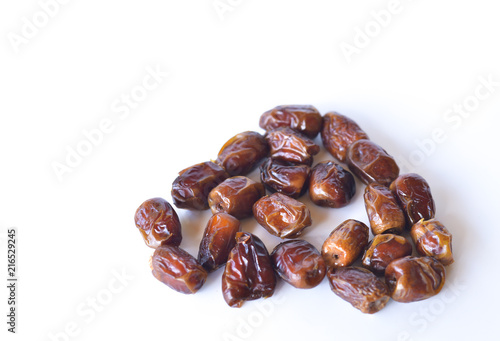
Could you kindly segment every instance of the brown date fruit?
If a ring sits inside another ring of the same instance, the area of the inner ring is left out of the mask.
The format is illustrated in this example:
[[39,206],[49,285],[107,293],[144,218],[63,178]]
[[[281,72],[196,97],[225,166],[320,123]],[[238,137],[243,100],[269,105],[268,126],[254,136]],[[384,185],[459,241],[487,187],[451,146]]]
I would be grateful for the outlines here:
[[389,291],[387,285],[369,270],[358,267],[346,267],[344,268],[331,268],[327,273],[331,288],[334,293],[344,300],[350,303],[354,307],[363,313],[372,314],[377,312],[384,308],[389,300]]
[[311,138],[315,138],[321,129],[322,125],[322,117],[319,112],[314,106],[308,105],[281,105],[267,111],[261,115],[259,123],[260,127],[267,131],[270,131],[282,127],[288,127]]
[[385,279],[389,289],[392,298],[396,301],[406,303],[423,300],[438,294],[442,288],[445,282],[445,268],[440,262],[430,257],[414,257],[409,256],[392,261],[385,270]]
[[366,184],[373,182],[377,182],[388,187],[398,176],[400,170],[393,157],[388,154],[384,149],[370,140],[363,139],[355,142],[350,145],[347,152],[347,163],[350,170],[356,175]]
[[285,162],[269,158],[261,164],[260,168],[261,174],[260,172],[261,181],[269,190],[287,195],[293,198],[298,198],[304,193],[307,188],[310,171],[310,167],[306,165],[295,165]]
[[405,216],[391,190],[384,185],[374,182],[366,186],[364,194],[364,201],[372,232],[375,235],[386,233],[394,233],[398,234],[402,233],[406,224]]
[[346,206],[351,200],[355,193],[356,189],[355,181],[353,175],[339,165],[331,161],[324,161],[315,165],[311,171],[309,182],[309,195],[311,200],[317,205],[327,207],[338,208]]
[[346,159],[346,155],[348,147],[357,140],[364,139],[368,139],[368,135],[352,120],[345,116],[335,112],[329,112],[323,116],[323,125],[321,133],[321,136],[323,144],[330,154],[340,161],[344,162]]
[[412,255],[412,245],[407,239],[401,236],[392,234],[381,234],[375,236],[373,240],[369,244],[362,258],[362,265],[376,274],[384,274],[385,269],[393,260]]
[[268,155],[269,151],[268,145],[264,137],[256,132],[248,131],[236,135],[226,142],[219,152],[216,162],[226,170],[230,176],[245,175],[255,168],[262,159]]
[[452,236],[445,226],[436,219],[426,220],[421,219],[411,227],[410,233],[419,254],[423,256],[429,256],[434,258],[441,262],[444,265],[451,265],[454,261],[452,250]]
[[271,234],[281,238],[295,238],[302,234],[303,230],[312,224],[310,211],[305,204],[299,201],[280,193],[276,193],[260,198],[253,206],[253,214],[258,223],[266,229]]
[[413,173],[400,175],[390,186],[390,188],[397,200],[404,213],[410,227],[421,219],[428,220],[434,218],[435,214],[435,205],[430,188],[425,179],[418,175]]
[[348,266],[354,263],[364,250],[368,243],[369,233],[368,227],[362,222],[352,219],[348,219],[333,230],[323,244],[321,253],[328,267],[343,267]]
[[236,243],[235,235],[240,229],[240,224],[239,220],[228,214],[224,213],[217,213],[210,218],[205,229],[199,248],[198,261],[209,273],[217,269],[226,263],[229,253]]
[[263,185],[243,176],[236,176],[227,179],[216,187],[209,193],[208,200],[209,205],[213,213],[225,212],[239,219],[252,216],[252,206],[258,199],[265,195],[265,189]]
[[313,156],[319,153],[320,147],[311,139],[304,135],[300,134],[288,127],[281,127],[270,132],[266,135],[266,139],[269,145],[271,157],[274,159],[284,161],[300,164],[312,165],[313,160]]
[[277,245],[271,254],[273,265],[276,272],[282,279],[296,288],[307,289],[312,288],[321,283],[326,273],[326,268],[324,260],[318,250],[311,244],[304,240],[288,240]]
[[195,210],[204,210],[209,208],[208,203],[208,195],[211,190],[228,177],[228,175],[222,167],[210,161],[189,167],[179,172],[179,176],[173,182],[171,193],[174,204],[179,208]]
[[142,203],[136,211],[135,216],[135,223],[144,238],[146,245],[152,248],[156,248],[163,244],[178,246],[182,241],[181,224],[179,218],[172,206],[168,202],[162,198],[152,198]]
[[155,251],[151,260],[152,272],[154,277],[171,288],[179,292],[186,294],[194,294],[202,287],[206,280],[207,276],[207,272],[196,260],[196,259],[187,252],[177,246],[165,245],[160,245]]
[[245,232],[238,232],[236,236],[236,245],[230,252],[222,278],[222,288],[223,296],[228,305],[232,307],[241,307],[244,301],[253,300],[263,297],[265,298],[273,295],[276,284],[276,279],[269,254],[263,242],[255,235]]

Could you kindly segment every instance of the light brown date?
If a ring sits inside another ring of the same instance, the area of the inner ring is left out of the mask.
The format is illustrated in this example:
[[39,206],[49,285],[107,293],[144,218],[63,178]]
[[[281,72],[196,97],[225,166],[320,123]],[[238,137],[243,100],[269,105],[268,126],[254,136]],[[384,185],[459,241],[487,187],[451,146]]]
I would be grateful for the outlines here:
[[436,219],[426,220],[421,219],[421,220],[414,224],[411,229],[410,233],[419,254],[423,256],[429,256],[434,258],[441,262],[444,265],[451,265],[454,261],[452,250],[452,235],[445,226]]
[[293,198],[298,198],[306,191],[308,183],[309,175],[311,170],[309,166],[305,165],[296,165],[281,161],[269,158],[260,165],[260,172],[261,181],[269,190],[287,195]]
[[209,220],[206,227],[199,247],[198,257],[198,261],[209,273],[217,269],[226,263],[229,253],[236,243],[235,237],[237,232],[240,230],[240,221],[227,213],[215,213]]
[[277,245],[271,254],[273,265],[276,272],[282,279],[296,288],[307,289],[312,288],[321,283],[326,273],[326,267],[323,258],[317,249],[311,244],[304,240],[288,240]]
[[165,245],[160,245],[155,251],[151,260],[152,272],[154,277],[171,288],[179,292],[186,294],[194,294],[202,287],[205,282],[207,277],[207,273],[203,267],[197,262],[195,258],[185,251],[177,246]]
[[389,292],[386,284],[381,280],[376,277],[373,273],[366,269],[358,267],[346,267],[344,268],[333,268],[329,269],[327,276],[329,280],[332,291],[344,300],[350,303],[354,307],[364,313],[372,314],[377,312],[384,308],[389,300]]
[[260,198],[265,195],[265,189],[263,185],[243,176],[236,176],[227,179],[212,190],[208,197],[208,202],[213,214],[214,213],[225,212],[239,219],[251,216],[253,215],[252,208],[254,203]]
[[271,234],[281,238],[295,238],[302,234],[303,230],[312,224],[310,210],[301,202],[280,193],[276,193],[260,198],[253,206],[253,214],[258,223],[266,229]]
[[237,244],[231,251],[222,278],[222,290],[223,296],[228,305],[232,307],[240,307],[246,301],[269,297],[273,295],[276,284],[276,279],[271,260],[267,250],[263,242],[255,235],[245,232],[238,232],[236,238]]
[[368,243],[369,233],[368,227],[362,222],[352,219],[348,219],[333,230],[323,244],[321,253],[327,265],[327,266],[336,268],[348,266],[354,263],[364,250]]
[[219,152],[216,162],[226,170],[230,176],[245,175],[255,168],[262,159],[268,155],[269,151],[268,145],[264,137],[256,132],[248,131],[236,135],[226,142]]
[[374,235],[385,233],[394,233],[399,234],[403,232],[406,222],[404,214],[392,192],[385,186],[375,182],[373,182],[366,186],[364,194],[364,200],[365,206],[370,223],[371,230]]
[[392,297],[395,301],[407,303],[426,299],[439,293],[445,282],[445,268],[440,262],[430,257],[413,257],[409,256],[392,261],[387,267],[385,271],[385,279]]
[[413,173],[400,175],[390,186],[390,188],[396,198],[406,217],[409,228],[421,219],[428,220],[434,218],[435,214],[435,205],[430,188],[425,179],[418,175]]
[[208,203],[208,195],[213,188],[226,179],[228,175],[222,167],[212,162],[205,162],[187,168],[181,171],[173,183],[171,193],[175,207],[196,210],[204,210],[209,208]]
[[315,165],[312,170],[309,181],[309,194],[310,198],[316,205],[325,207],[338,208],[346,206],[351,200],[355,193],[356,189],[355,181],[353,175],[339,165],[332,161],[324,161]]
[[167,201],[162,198],[152,198],[142,203],[136,211],[135,216],[135,223],[144,239],[146,245],[152,248],[156,248],[162,244],[174,245],[176,246],[180,244],[182,239],[181,224],[177,214],[172,206]]
[[284,161],[300,164],[312,165],[313,160],[313,156],[319,153],[320,149],[318,145],[314,143],[314,141],[304,135],[300,134],[288,127],[281,127],[270,132],[266,135],[266,139],[269,145],[271,157],[274,159]]
[[322,117],[317,109],[311,105],[281,105],[267,111],[261,115],[259,124],[264,130],[269,131],[282,127],[288,127],[311,138],[315,138],[321,129],[322,125]]
[[384,274],[386,268],[393,260],[412,255],[412,245],[407,239],[402,236],[391,234],[382,234],[380,235],[376,235],[372,241],[369,244],[363,256],[362,261],[363,266],[375,273],[380,275]]
[[346,159],[347,148],[354,142],[361,139],[368,139],[368,135],[351,119],[345,116],[335,112],[329,112],[323,116],[323,125],[321,133],[321,136],[323,144],[330,154],[340,161],[344,162]]
[[347,154],[347,163],[350,170],[356,175],[366,184],[373,182],[377,182],[383,185],[388,186],[399,176],[399,169],[393,157],[388,154],[385,150],[370,140],[362,139],[351,144],[348,149]]

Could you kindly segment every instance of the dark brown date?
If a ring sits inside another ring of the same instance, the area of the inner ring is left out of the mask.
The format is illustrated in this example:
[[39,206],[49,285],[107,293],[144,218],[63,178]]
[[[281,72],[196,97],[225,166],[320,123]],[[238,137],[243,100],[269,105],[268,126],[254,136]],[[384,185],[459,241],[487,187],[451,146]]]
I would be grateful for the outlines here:
[[384,308],[389,300],[389,291],[386,284],[375,276],[371,271],[358,267],[344,267],[346,268],[329,269],[327,276],[329,280],[332,291],[342,299],[350,303],[354,307],[363,313],[372,314],[377,312]]
[[386,268],[393,260],[412,255],[412,244],[404,237],[392,234],[382,234],[380,235],[376,235],[372,241],[369,244],[363,256],[362,261],[363,266],[377,274],[383,275]]
[[162,244],[178,246],[182,241],[181,224],[179,218],[172,206],[168,202],[162,198],[153,198],[146,201],[140,205],[135,214],[135,223],[144,238],[146,245],[152,248],[156,248]]
[[343,267],[348,266],[354,263],[364,250],[368,243],[369,233],[368,227],[362,222],[352,219],[348,219],[333,230],[323,244],[321,253],[328,267]]
[[180,172],[178,177],[173,182],[171,193],[174,203],[178,208],[182,208],[196,210],[204,210],[209,208],[207,199],[210,191],[220,183],[226,179],[228,175],[224,169],[213,162],[204,162],[185,169]]
[[318,145],[314,143],[314,141],[304,135],[300,134],[288,127],[281,127],[270,132],[266,135],[266,139],[269,145],[271,156],[273,159],[300,164],[312,165],[313,160],[313,156],[319,153],[320,149]]
[[282,127],[288,127],[311,138],[315,138],[321,129],[322,125],[322,117],[319,112],[314,106],[308,105],[281,105],[267,111],[261,115],[259,124],[264,130],[269,131]]
[[412,238],[420,255],[433,257],[439,261],[444,265],[451,265],[454,261],[452,250],[452,236],[445,226],[436,219],[426,220],[422,219],[413,225],[410,232]]
[[297,288],[306,289],[312,288],[321,283],[326,273],[326,268],[324,260],[318,250],[311,244],[304,240],[290,240],[278,244],[274,249],[271,255],[272,262],[277,274],[286,282]]
[[276,279],[269,254],[263,242],[255,235],[245,232],[238,232],[236,236],[236,245],[231,251],[222,278],[222,290],[223,296],[228,305],[232,307],[241,307],[244,301],[253,300],[263,297],[265,298],[273,295],[276,284]]
[[287,195],[293,198],[297,198],[301,196],[307,188],[310,171],[310,167],[306,165],[295,165],[270,158],[260,165],[260,171],[261,181],[269,190]]
[[388,154],[385,150],[370,140],[363,139],[355,142],[350,145],[347,152],[347,163],[350,170],[356,175],[366,184],[373,182],[377,182],[383,185],[388,186],[399,176],[399,169],[393,157]]
[[276,193],[260,198],[253,206],[253,214],[258,223],[266,229],[271,234],[281,238],[295,238],[302,234],[303,230],[312,224],[310,212],[306,205],[299,201],[280,193]]
[[200,244],[198,256],[198,261],[209,273],[217,269],[226,263],[229,253],[236,243],[235,235],[240,229],[240,224],[239,220],[228,214],[224,213],[217,213],[210,218],[205,229],[203,237]]
[[330,154],[340,161],[344,162],[346,159],[347,148],[354,142],[361,139],[368,139],[368,135],[352,120],[345,116],[335,112],[329,112],[323,116],[323,125],[321,133],[321,136],[323,144]]
[[405,216],[391,190],[384,185],[374,182],[366,186],[364,194],[364,201],[372,232],[375,235],[386,233],[394,233],[398,234],[402,233],[406,224]]
[[413,257],[409,256],[395,260],[388,265],[385,271],[385,277],[391,296],[395,301],[407,303],[426,299],[439,293],[445,282],[445,268],[440,262],[430,257]]
[[251,216],[253,215],[252,208],[254,203],[260,198],[265,195],[265,189],[263,185],[243,176],[237,176],[227,179],[212,190],[208,197],[208,203],[213,213],[225,212],[239,219]]
[[253,170],[262,159],[268,155],[269,149],[265,138],[257,132],[247,131],[236,135],[226,142],[219,152],[216,162],[226,170],[230,176],[240,175],[244,175]]
[[155,251],[152,257],[151,263],[153,276],[171,288],[179,292],[186,294],[194,294],[202,287],[206,280],[207,276],[206,270],[197,262],[195,258],[185,251],[177,246],[165,245],[160,245]]
[[327,207],[338,208],[346,206],[351,200],[355,193],[356,189],[355,181],[353,175],[339,165],[331,161],[324,161],[315,165],[312,170],[309,181],[309,195],[311,200],[317,205]]
[[409,227],[410,227],[421,219],[428,220],[434,218],[435,214],[435,204],[428,183],[419,175],[412,173],[400,175],[390,186],[390,188],[397,200],[405,215]]

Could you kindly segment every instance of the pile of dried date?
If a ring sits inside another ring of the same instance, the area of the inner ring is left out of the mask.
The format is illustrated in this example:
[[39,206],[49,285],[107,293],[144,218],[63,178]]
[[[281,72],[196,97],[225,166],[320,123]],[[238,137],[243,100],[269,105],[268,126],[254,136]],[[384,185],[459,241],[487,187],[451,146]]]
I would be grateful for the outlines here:
[[[314,288],[327,276],[333,292],[364,313],[375,313],[384,307],[390,298],[402,303],[423,300],[439,293],[445,282],[445,266],[453,263],[451,233],[435,218],[435,206],[428,183],[418,174],[399,174],[399,168],[393,158],[381,147],[369,139],[367,135],[353,120],[334,111],[321,116],[314,106],[300,105],[277,106],[261,115],[260,126],[267,131],[264,137],[256,132],[243,132],[230,139],[221,149],[216,160],[200,163],[181,171],[173,183],[171,193],[175,207],[193,210],[211,209],[213,215],[206,224],[197,259],[179,247],[182,238],[180,221],[173,207],[163,198],[148,199],[135,212],[135,223],[148,246],[155,249],[151,262],[153,276],[178,292],[189,294],[197,292],[203,285],[209,273],[225,265],[222,277],[222,291],[225,300],[230,307],[240,307],[245,301],[272,296],[276,285],[277,275],[296,288]],[[334,229],[325,241],[320,252],[310,243],[298,238],[312,222],[310,211],[298,198],[307,191],[313,204],[325,207],[338,208],[348,205],[355,193],[355,180],[351,172],[366,184],[364,200],[373,238],[369,242],[369,228],[360,221],[349,219]],[[275,247],[271,254],[257,235],[240,231],[240,220],[251,216],[271,234],[286,240]],[[321,149],[313,140],[320,133],[325,149],[339,161],[348,165],[350,172],[335,161],[322,161],[312,167],[314,157]],[[260,164],[261,183],[244,176]],[[408,228],[418,256],[413,256],[413,244],[400,234]],[[352,265],[361,257],[362,267]],[[274,194],[266,196],[266,188]]]

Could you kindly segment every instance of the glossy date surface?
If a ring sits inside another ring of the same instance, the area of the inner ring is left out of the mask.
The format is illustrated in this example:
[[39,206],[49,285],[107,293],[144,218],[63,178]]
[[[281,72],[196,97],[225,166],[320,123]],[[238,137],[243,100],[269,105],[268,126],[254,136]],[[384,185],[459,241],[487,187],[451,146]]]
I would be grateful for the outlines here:
[[361,255],[368,243],[369,235],[369,228],[363,223],[353,219],[348,219],[335,228],[330,234],[323,244],[321,253],[328,267],[344,267],[353,264],[360,255]]
[[311,171],[310,167],[306,165],[295,165],[287,162],[271,159],[273,158],[269,158],[260,165],[260,173],[261,181],[269,190],[287,195],[293,198],[299,198],[307,189],[310,171]]
[[210,218],[205,229],[199,248],[198,257],[198,261],[209,273],[217,269],[226,263],[229,253],[236,243],[235,237],[236,233],[240,231],[240,221],[227,213],[217,213]]
[[312,224],[310,211],[304,203],[280,193],[275,193],[271,195],[263,197],[256,202],[253,207],[253,214],[258,223],[267,230],[271,234],[281,238],[295,238],[302,234],[303,230]]
[[344,162],[346,159],[346,155],[348,147],[357,140],[364,139],[368,139],[368,135],[358,126],[358,124],[351,119],[345,116],[335,112],[329,112],[323,116],[323,125],[321,133],[321,136],[323,144],[330,154],[340,161]]
[[268,145],[264,137],[258,133],[253,131],[247,131],[236,135],[226,142],[219,152],[216,162],[226,170],[230,176],[245,175],[255,168],[262,159],[268,155],[269,151]]
[[141,234],[147,246],[152,248],[156,248],[162,244],[174,245],[176,246],[180,244],[182,239],[181,224],[178,216],[174,209],[167,201],[162,198],[152,198],[142,203],[136,211],[135,216],[135,223]]
[[288,127],[281,127],[270,132],[265,136],[270,148],[270,154],[273,159],[300,164],[312,165],[314,155],[318,154],[320,150],[319,146],[311,139],[304,135],[300,134]]
[[288,127],[311,138],[315,138],[321,129],[322,125],[322,117],[317,109],[311,105],[280,105],[262,114],[259,123],[260,127],[267,131],[271,131],[281,127]]
[[374,235],[385,233],[394,233],[398,234],[402,233],[406,224],[405,216],[391,190],[384,185],[374,182],[366,186],[364,194],[364,200],[365,206],[370,223],[371,230]]
[[154,277],[171,288],[179,292],[186,294],[194,294],[202,287],[206,280],[207,276],[207,272],[196,260],[196,259],[187,252],[177,246],[165,245],[160,245],[155,251],[151,260],[152,272]]
[[273,265],[276,272],[282,279],[296,288],[307,289],[312,288],[321,283],[326,273],[326,268],[324,260],[318,250],[311,244],[304,240],[288,240],[277,245],[271,254]]
[[377,274],[383,275],[386,268],[393,260],[411,255],[413,249],[411,244],[407,239],[402,236],[391,234],[382,234],[380,235],[376,235],[373,240],[371,240],[363,256],[362,261],[363,266]]
[[263,242],[255,235],[245,232],[238,232],[236,237],[237,243],[235,247],[231,250],[222,278],[222,290],[223,296],[227,304],[232,307],[240,307],[246,301],[269,297],[273,295],[276,284],[276,278],[268,252]]
[[315,165],[311,171],[309,182],[309,194],[310,198],[316,205],[325,207],[338,208],[346,206],[351,200],[355,193],[356,189],[355,181],[353,175],[339,165],[332,161],[324,161]]
[[434,258],[441,262],[444,265],[451,265],[454,261],[452,250],[452,235],[444,225],[436,219],[426,220],[422,219],[413,225],[410,231],[411,236],[416,246],[418,253],[423,256],[429,256]]
[[180,208],[195,210],[204,210],[209,208],[208,203],[208,195],[213,188],[226,179],[228,175],[222,167],[210,161],[191,166],[185,169],[180,172],[178,177],[173,182],[171,193],[174,205]]

